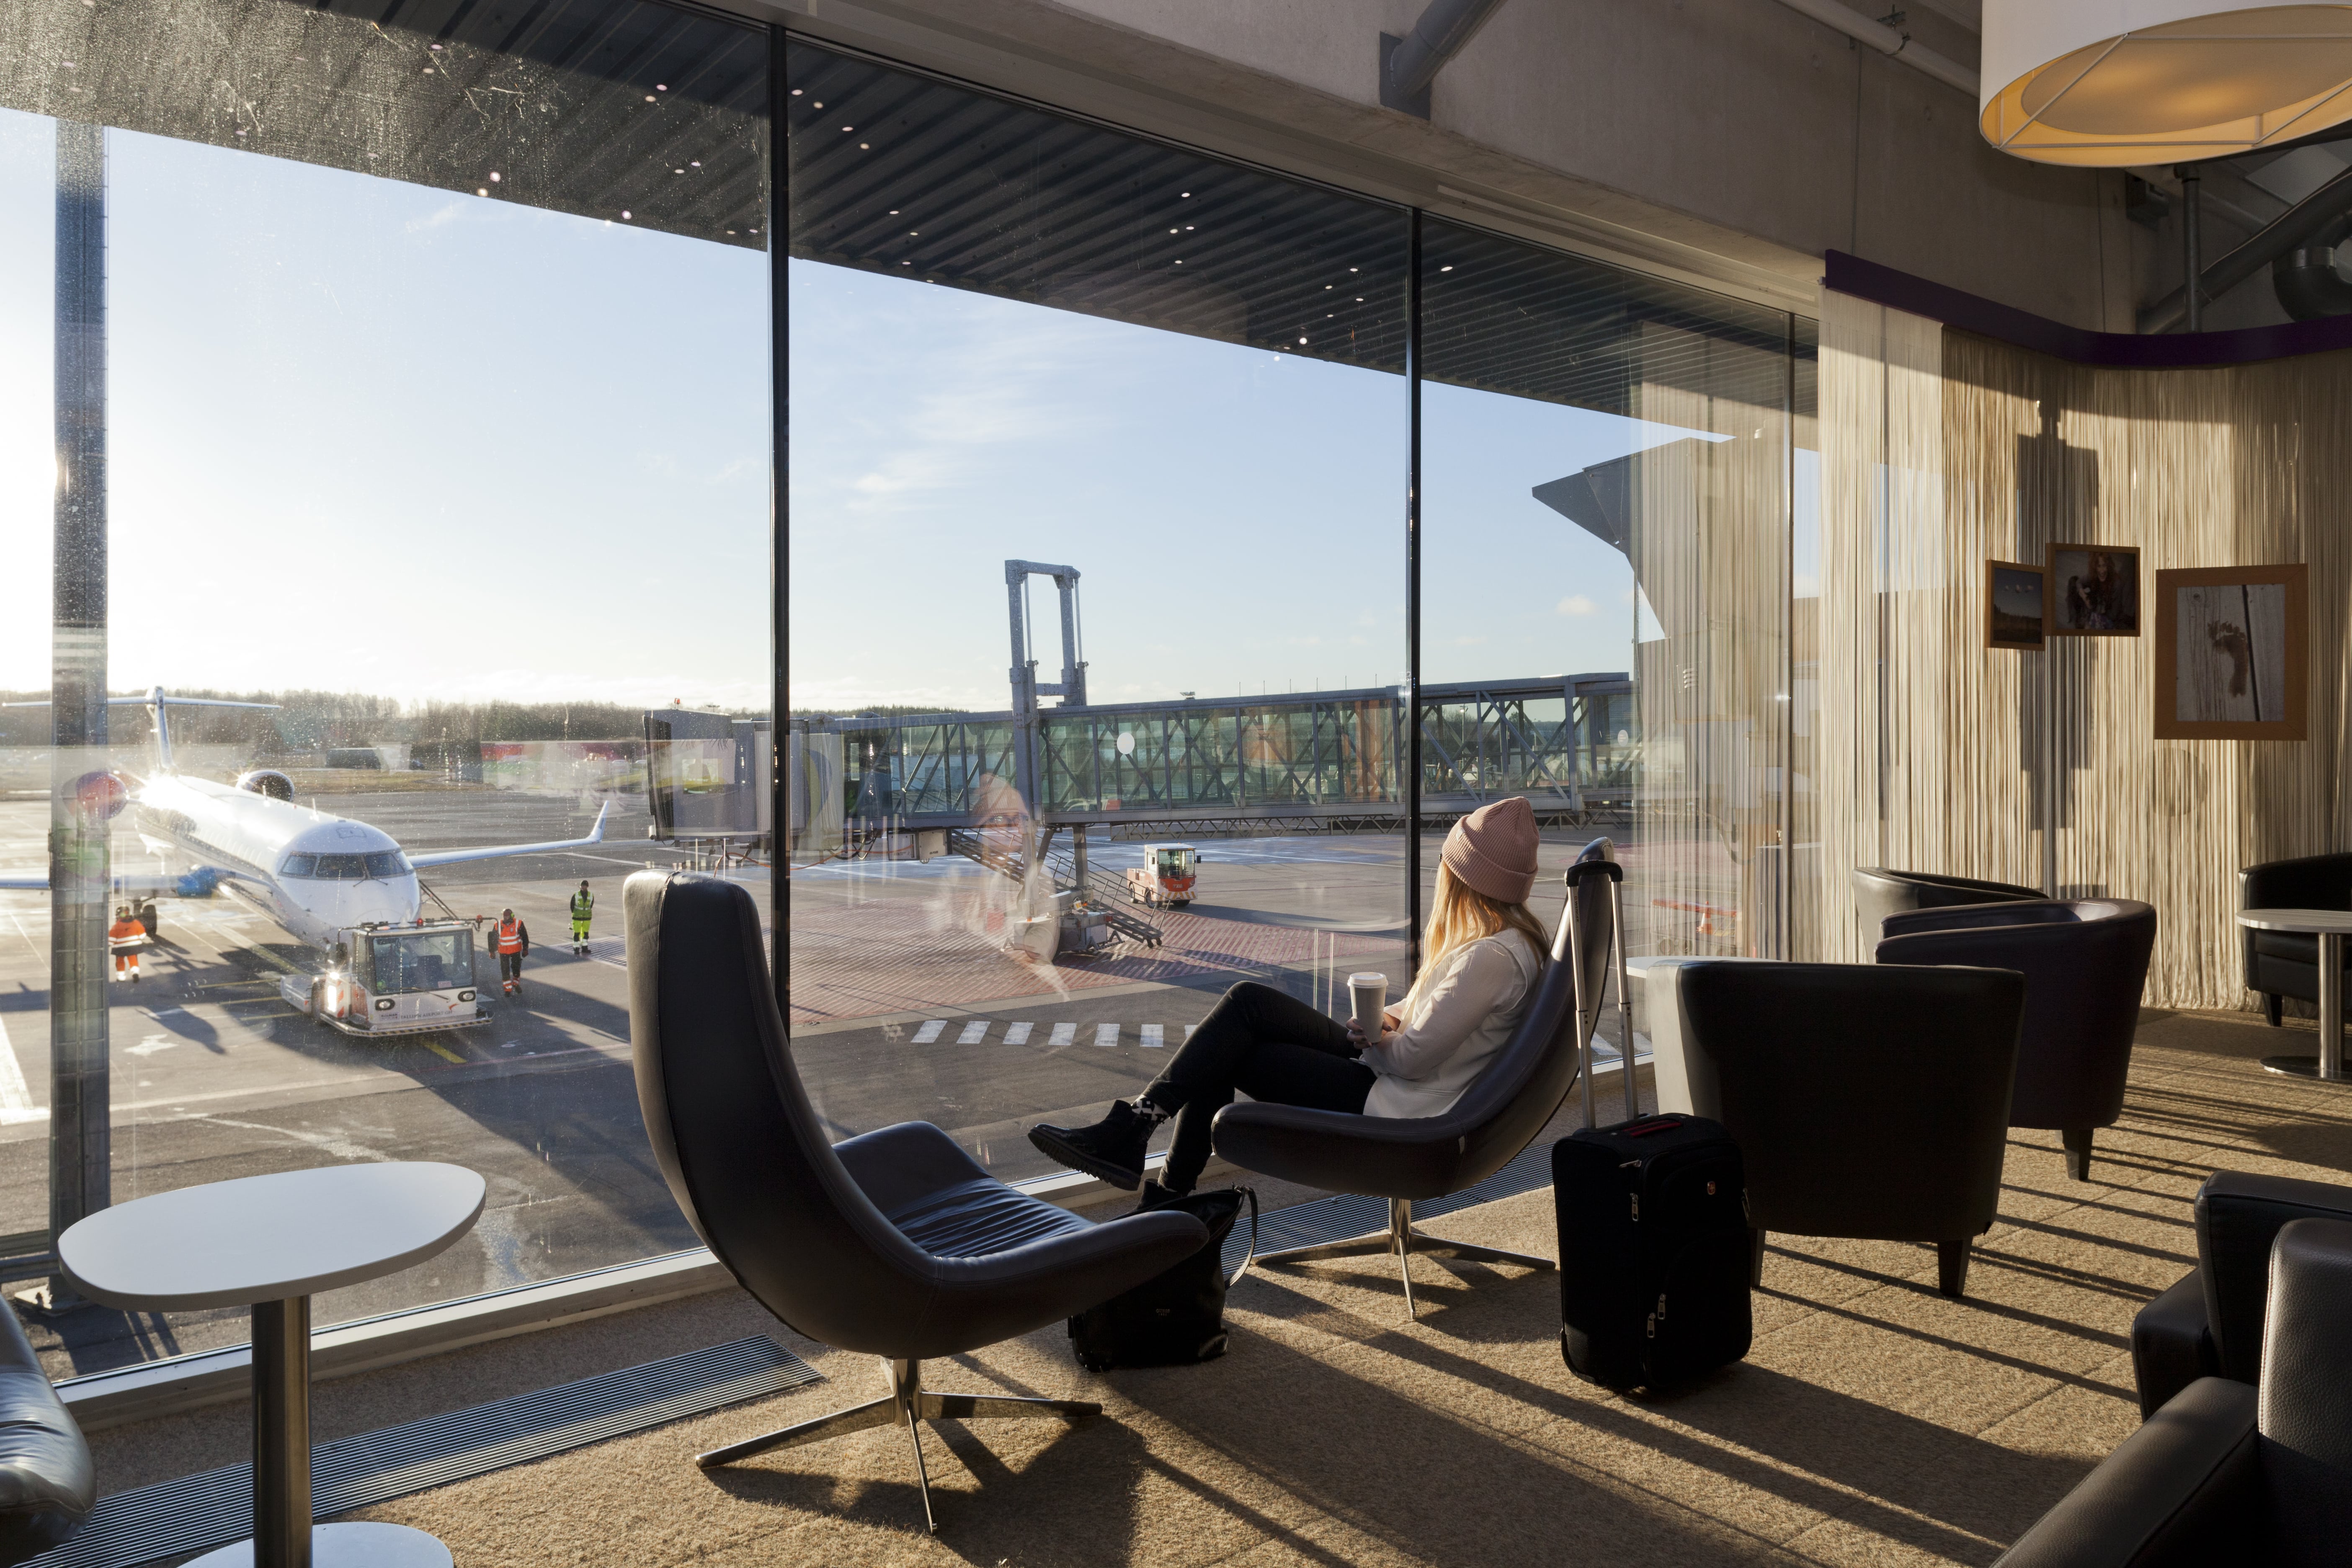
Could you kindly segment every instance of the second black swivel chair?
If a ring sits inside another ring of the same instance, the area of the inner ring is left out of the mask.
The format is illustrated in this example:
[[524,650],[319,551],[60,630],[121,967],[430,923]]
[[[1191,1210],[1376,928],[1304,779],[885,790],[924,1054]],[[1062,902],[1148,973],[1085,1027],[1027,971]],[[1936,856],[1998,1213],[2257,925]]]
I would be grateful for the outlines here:
[[[1454,1194],[1495,1173],[1528,1146],[1565,1100],[1579,1074],[1583,1046],[1596,1022],[1614,931],[1609,887],[1617,870],[1608,839],[1589,845],[1569,875],[1586,936],[1580,948],[1588,1015],[1580,1023],[1566,911],[1544,973],[1514,1033],[1454,1105],[1442,1115],[1425,1118],[1374,1117],[1257,1102],[1235,1103],[1219,1111],[1213,1125],[1215,1152],[1247,1169],[1329,1191],[1387,1198],[1391,1218],[1387,1231],[1351,1240],[1294,1248],[1258,1257],[1258,1266],[1383,1251],[1399,1258],[1408,1317],[1415,1313],[1409,1257],[1416,1250],[1538,1269],[1556,1268],[1550,1259],[1430,1237],[1412,1226],[1412,1202]],[[1632,1064],[1627,1062],[1628,1109],[1632,1113]]]
[[635,1082],[647,1134],[673,1195],[698,1235],[749,1293],[788,1326],[821,1343],[879,1357],[887,1391],[881,1398],[698,1457],[703,1467],[893,1423],[909,1430],[927,1521],[935,1530],[918,1426],[922,1420],[1091,1415],[1101,1408],[1093,1403],[923,1390],[919,1363],[986,1346],[1068,1318],[1158,1274],[1207,1244],[1206,1227],[1188,1213],[1163,1210],[1094,1225],[997,1182],[936,1126],[908,1121],[833,1144],[805,1095],[770,985],[755,905],[742,887],[708,878],[644,871],[627,879],[625,900]]

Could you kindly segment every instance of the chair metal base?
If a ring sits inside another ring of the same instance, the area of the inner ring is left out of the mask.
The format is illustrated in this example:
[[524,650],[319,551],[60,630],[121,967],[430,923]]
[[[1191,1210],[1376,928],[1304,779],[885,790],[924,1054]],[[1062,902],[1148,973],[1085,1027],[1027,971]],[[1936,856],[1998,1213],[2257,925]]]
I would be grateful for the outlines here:
[[1237,1280],[1251,1266],[1326,1259],[1385,1252],[1398,1256],[1409,1321],[1417,1316],[1409,1258],[1414,1251],[1450,1256],[1462,1260],[1516,1266],[1542,1271],[1556,1268],[1556,1262],[1543,1258],[1433,1237],[1412,1226],[1411,1200],[1391,1199],[1389,1229],[1349,1239],[1291,1248],[1258,1255],[1245,1262],[1234,1277]]
[[921,1389],[919,1361],[881,1359],[879,1364],[889,1391],[883,1397],[698,1456],[695,1463],[705,1469],[724,1466],[767,1451],[816,1442],[872,1427],[895,1425],[908,1429],[928,1529],[936,1534],[938,1528],[929,1489],[927,1470],[916,1423],[925,1421],[1000,1418],[1077,1420],[1100,1414],[1099,1403],[992,1394],[945,1394]]

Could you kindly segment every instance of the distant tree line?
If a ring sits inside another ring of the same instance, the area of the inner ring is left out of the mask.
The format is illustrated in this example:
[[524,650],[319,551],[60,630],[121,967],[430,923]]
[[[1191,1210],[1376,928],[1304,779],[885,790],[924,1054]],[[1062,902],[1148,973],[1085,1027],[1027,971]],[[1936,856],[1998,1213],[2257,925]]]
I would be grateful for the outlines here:
[[872,717],[893,718],[971,711],[968,709],[933,705],[877,705],[850,709],[794,708],[788,710],[788,718],[809,720],[856,717]]
[[[310,690],[236,691],[192,689],[173,695],[278,704],[275,710],[194,709],[173,711],[171,724],[175,743],[240,746],[257,760],[306,756],[330,748],[389,743],[642,740],[644,708],[606,702],[478,703],[428,701],[405,707],[394,700],[372,695]],[[50,713],[37,709],[0,709],[0,746],[47,746],[51,737]],[[142,744],[152,739],[152,723],[144,707],[113,707],[109,713],[109,741],[117,747]],[[0,702],[47,700],[47,691],[0,692]],[[746,711],[733,717],[764,717]]]

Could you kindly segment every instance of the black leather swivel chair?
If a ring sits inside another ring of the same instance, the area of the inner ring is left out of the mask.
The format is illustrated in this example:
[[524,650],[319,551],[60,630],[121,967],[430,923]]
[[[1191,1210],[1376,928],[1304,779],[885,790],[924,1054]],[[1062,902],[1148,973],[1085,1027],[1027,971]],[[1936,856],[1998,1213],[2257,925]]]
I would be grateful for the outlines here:
[[2040,890],[2005,883],[1937,874],[1896,870],[1882,868],[1856,868],[1850,875],[1866,945],[1874,944],[1882,935],[1882,922],[1886,916],[1904,910],[1994,902],[2044,900],[2047,896]]
[[1206,1245],[1206,1227],[1185,1212],[1152,1212],[1094,1225],[997,1182],[936,1126],[908,1121],[832,1144],[806,1098],[769,983],[756,909],[743,888],[705,877],[643,871],[629,878],[624,893],[635,1081],[648,1138],[675,1199],[699,1237],[746,1290],[789,1327],[825,1344],[880,1357],[888,1391],[883,1398],[697,1457],[704,1468],[879,1425],[908,1428],[928,1523],[935,1530],[917,1423],[924,1420],[1096,1415],[1096,1403],[929,1392],[919,1385],[919,1363],[982,1347],[1063,1320],[1150,1278]]
[[2264,1269],[2270,1329],[2254,1386],[2221,1378],[2200,1378],[2172,1398],[2000,1558],[1995,1568],[2309,1568],[2343,1564],[2352,1552],[2352,1222],[2304,1217],[2280,1229]]
[[[2336,910],[2352,909],[2352,854],[2336,853],[2272,862],[2246,868],[2241,870],[2241,909],[2314,909]],[[2315,1004],[2317,1000],[2317,937],[2304,933],[2260,931],[2242,928],[2246,987],[2263,994],[2268,1023],[2279,1027],[2283,1021],[2282,999],[2290,996]],[[2347,971],[2352,974],[2352,950],[2347,950]]]
[[2127,900],[2043,900],[1923,909],[1887,915],[1875,952],[1878,963],[1920,965],[1953,964],[2019,971],[2026,976],[2025,1009],[2009,1126],[2062,1130],[2067,1169],[2075,1180],[2087,1180],[2095,1128],[2112,1125],[2120,1114],[2157,920],[2153,907]]
[[22,1563],[66,1541],[79,1528],[94,1504],[96,1495],[93,1462],[79,1426],[51,1386],[13,1312],[0,1306],[0,1565]]
[[1937,1246],[1941,1293],[1962,1295],[1972,1238],[1988,1229],[1996,1212],[2025,989],[2024,977],[2012,971],[1976,968],[1695,961],[1658,964],[1649,971],[1646,1001],[1654,1021],[1670,1010],[1674,1026],[1654,1026],[1662,1104],[1722,1121],[1742,1152],[1758,1278],[1767,1233],[1929,1242]]
[[1585,933],[1578,956],[1585,974],[1585,1017],[1578,1026],[1576,965],[1570,964],[1570,924],[1564,910],[1544,975],[1513,1034],[1456,1103],[1443,1115],[1427,1118],[1370,1117],[1265,1103],[1242,1102],[1221,1109],[1212,1126],[1214,1152],[1247,1169],[1327,1190],[1388,1199],[1388,1230],[1365,1237],[1260,1255],[1257,1267],[1386,1250],[1399,1258],[1408,1316],[1415,1315],[1409,1257],[1417,1249],[1469,1260],[1549,1270],[1553,1260],[1431,1237],[1412,1226],[1411,1204],[1459,1191],[1496,1173],[1524,1151],[1564,1102],[1580,1070],[1582,1053],[1600,1016],[1604,977],[1614,942],[1613,846],[1604,838],[1587,846],[1567,878]]
[[2145,1306],[2135,1318],[2130,1342],[2142,1414],[2147,1417],[2198,1378],[2216,1376],[2252,1385],[2262,1364],[2270,1252],[2278,1232],[2294,1219],[2315,1217],[2352,1221],[2352,1186],[2223,1171],[2210,1176],[2196,1194],[2194,1215],[2199,1266]]

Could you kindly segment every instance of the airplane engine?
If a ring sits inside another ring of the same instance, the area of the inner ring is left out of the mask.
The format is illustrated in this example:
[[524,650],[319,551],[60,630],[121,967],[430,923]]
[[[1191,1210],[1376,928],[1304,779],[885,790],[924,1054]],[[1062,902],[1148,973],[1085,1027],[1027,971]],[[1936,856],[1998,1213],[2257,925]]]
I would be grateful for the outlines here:
[[288,774],[275,770],[257,769],[246,772],[236,780],[236,787],[277,800],[290,802],[295,798],[294,783]]

